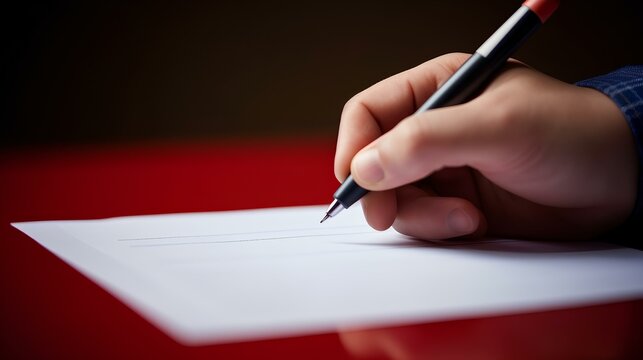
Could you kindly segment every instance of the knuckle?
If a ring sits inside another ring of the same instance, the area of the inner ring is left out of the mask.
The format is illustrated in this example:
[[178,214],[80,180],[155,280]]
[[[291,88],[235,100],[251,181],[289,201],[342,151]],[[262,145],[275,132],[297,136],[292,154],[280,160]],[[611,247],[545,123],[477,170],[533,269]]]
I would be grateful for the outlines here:
[[510,97],[504,96],[494,96],[489,99],[490,103],[486,108],[491,110],[488,113],[488,120],[491,126],[494,131],[508,131],[514,128],[519,119],[521,112],[518,102]]
[[361,94],[363,93],[358,93],[349,99],[344,105],[342,111],[342,117],[343,117],[348,114],[352,113],[359,108],[364,106],[362,102],[362,98]]

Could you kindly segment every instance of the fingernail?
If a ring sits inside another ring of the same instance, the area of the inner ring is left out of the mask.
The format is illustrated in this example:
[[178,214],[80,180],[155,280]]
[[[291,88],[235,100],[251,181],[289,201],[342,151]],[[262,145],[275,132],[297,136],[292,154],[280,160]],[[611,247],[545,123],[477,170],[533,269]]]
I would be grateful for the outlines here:
[[384,178],[384,172],[380,164],[379,154],[377,149],[369,149],[357,155],[353,161],[353,171],[358,178],[370,184],[374,184],[380,181]]
[[471,233],[474,229],[474,225],[471,217],[460,208],[456,208],[449,213],[447,217],[447,223],[452,232],[456,235],[462,235]]

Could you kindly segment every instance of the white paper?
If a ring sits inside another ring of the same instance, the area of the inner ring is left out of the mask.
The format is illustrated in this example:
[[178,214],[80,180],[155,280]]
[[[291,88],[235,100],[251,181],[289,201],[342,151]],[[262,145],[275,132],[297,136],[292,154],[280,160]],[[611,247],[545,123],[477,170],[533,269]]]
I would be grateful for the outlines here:
[[377,232],[367,227],[358,205],[319,225],[326,206],[312,206],[258,210],[126,217],[96,220],[29,222],[12,224],[123,301],[179,342],[196,345],[327,332],[343,328],[393,325],[565,307],[643,297],[643,253],[637,250],[600,243],[537,242],[500,239],[469,242],[424,242],[411,239],[393,231]]

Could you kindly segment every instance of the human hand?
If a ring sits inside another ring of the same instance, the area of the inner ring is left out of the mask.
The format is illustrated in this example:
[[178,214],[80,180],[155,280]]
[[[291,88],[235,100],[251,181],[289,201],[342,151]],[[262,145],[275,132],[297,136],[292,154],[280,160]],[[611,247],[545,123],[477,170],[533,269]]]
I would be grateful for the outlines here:
[[341,182],[351,173],[357,184],[372,191],[361,200],[367,221],[373,228],[382,230],[392,226],[401,233],[426,239],[489,235],[525,238],[589,238],[620,224],[627,218],[634,206],[638,168],[632,134],[621,112],[611,100],[600,92],[564,83],[533,70],[512,60],[478,97],[464,104],[432,110],[416,115],[412,114],[470,55],[450,54],[435,59],[385,80],[356,95],[345,106],[342,114],[335,159],[335,175]]

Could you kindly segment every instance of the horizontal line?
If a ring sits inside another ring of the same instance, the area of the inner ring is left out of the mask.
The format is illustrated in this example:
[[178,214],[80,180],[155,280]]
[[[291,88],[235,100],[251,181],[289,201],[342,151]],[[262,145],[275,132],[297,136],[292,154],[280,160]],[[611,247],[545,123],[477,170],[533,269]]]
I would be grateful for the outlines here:
[[245,242],[262,241],[277,240],[292,239],[301,238],[320,237],[324,237],[342,235],[348,235],[369,234],[373,232],[368,231],[366,232],[342,233],[325,234],[305,235],[278,237],[264,238],[248,239],[234,240],[214,241],[192,242],[169,243],[153,244],[148,244],[132,245],[129,247],[153,247],[168,246],[187,245],[210,244],[233,243]]
[[[248,235],[266,233],[277,233],[281,232],[302,231],[318,230],[322,228],[302,228],[298,229],[289,229],[269,231],[260,231],[248,232],[232,233],[212,234],[190,235],[167,236],[153,237],[130,238],[126,238],[116,239],[116,241],[126,242],[127,241],[157,240],[189,238],[217,237],[227,236],[244,235]],[[325,227],[322,229],[330,230],[337,229],[360,228],[367,227],[363,225],[355,226],[357,225],[347,226]]]

